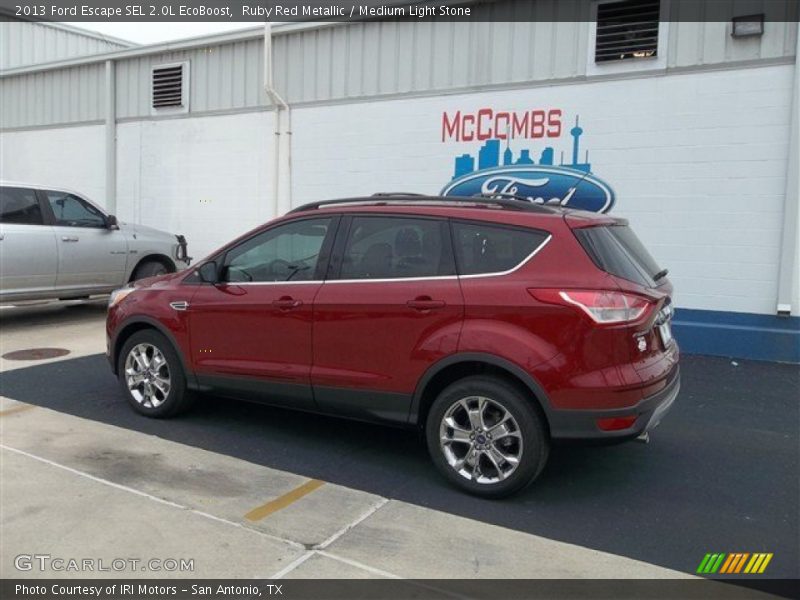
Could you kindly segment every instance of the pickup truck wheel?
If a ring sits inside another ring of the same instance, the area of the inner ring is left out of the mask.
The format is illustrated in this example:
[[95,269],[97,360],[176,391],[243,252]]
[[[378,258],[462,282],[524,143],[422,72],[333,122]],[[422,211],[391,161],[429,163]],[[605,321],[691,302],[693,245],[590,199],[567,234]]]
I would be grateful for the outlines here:
[[446,478],[469,493],[488,498],[497,498],[507,496],[520,490],[532,482],[544,468],[549,452],[549,442],[542,418],[532,404],[533,400],[527,397],[514,385],[500,378],[487,376],[471,376],[455,382],[446,388],[434,401],[426,421],[426,439],[433,462]]
[[137,412],[148,417],[164,418],[176,415],[188,409],[194,399],[193,395],[186,387],[185,373],[180,360],[174,348],[164,335],[154,330],[143,330],[135,333],[125,342],[120,353],[118,368],[119,380],[128,401]]
[[136,266],[132,280],[137,280],[150,277],[157,276],[172,272],[172,270],[167,268],[164,263],[156,260],[147,260]]

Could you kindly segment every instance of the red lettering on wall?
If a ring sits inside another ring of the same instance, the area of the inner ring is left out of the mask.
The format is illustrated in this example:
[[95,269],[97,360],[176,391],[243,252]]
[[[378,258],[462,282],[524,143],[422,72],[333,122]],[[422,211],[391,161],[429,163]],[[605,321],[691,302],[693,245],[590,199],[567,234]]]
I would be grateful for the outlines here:
[[529,136],[529,113],[525,112],[521,116],[517,112],[513,113],[512,126],[512,137],[515,138],[519,137],[526,138]]
[[496,138],[502,140],[508,139],[510,115],[508,112],[501,112],[496,114],[494,129]]
[[[491,125],[491,120],[493,112],[490,108],[483,108],[478,111],[477,118],[478,127],[477,136],[479,141],[490,139],[493,135],[493,131]],[[484,125],[488,122],[489,124],[488,128],[484,128]]]
[[562,125],[561,121],[562,111],[559,109],[554,109],[548,112],[548,122],[547,137],[558,137],[561,135]]
[[545,130],[544,126],[546,117],[546,113],[541,110],[536,110],[531,112],[531,138],[542,138],[545,134]]
[[559,109],[536,109],[523,112],[504,111],[495,113],[492,108],[481,108],[473,113],[463,113],[459,110],[453,113],[442,112],[441,142],[452,140],[459,142],[482,141],[490,139],[508,140],[508,138],[537,139],[545,137],[552,138],[560,137],[563,131],[562,120],[563,111]]
[[[462,122],[462,141],[473,141],[475,137],[475,125],[476,119],[475,115],[464,115]],[[469,124],[469,130],[467,129]]]
[[457,110],[452,121],[449,120],[447,112],[444,112],[442,116],[442,143],[448,138],[452,138],[455,137],[456,141],[460,141],[461,135],[461,112]]

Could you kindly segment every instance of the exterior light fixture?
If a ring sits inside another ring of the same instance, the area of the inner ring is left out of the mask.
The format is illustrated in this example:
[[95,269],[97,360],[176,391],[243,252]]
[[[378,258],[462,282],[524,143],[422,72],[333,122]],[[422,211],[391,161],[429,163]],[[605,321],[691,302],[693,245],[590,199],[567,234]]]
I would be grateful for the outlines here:
[[732,26],[731,35],[736,38],[741,37],[759,36],[764,34],[764,13],[737,17],[732,18]]

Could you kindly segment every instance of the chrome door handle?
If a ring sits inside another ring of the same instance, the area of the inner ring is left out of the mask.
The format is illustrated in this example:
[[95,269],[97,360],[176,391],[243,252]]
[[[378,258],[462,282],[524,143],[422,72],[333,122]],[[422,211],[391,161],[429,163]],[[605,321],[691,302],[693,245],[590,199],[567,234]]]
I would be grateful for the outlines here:
[[186,301],[172,301],[174,302],[170,302],[170,307],[177,311],[186,311],[189,307],[189,303]]
[[304,303],[300,300],[294,299],[290,297],[282,297],[271,302],[273,306],[282,310],[287,310],[300,307]]
[[79,241],[79,237],[77,236],[62,236],[62,241],[67,242],[77,242]]

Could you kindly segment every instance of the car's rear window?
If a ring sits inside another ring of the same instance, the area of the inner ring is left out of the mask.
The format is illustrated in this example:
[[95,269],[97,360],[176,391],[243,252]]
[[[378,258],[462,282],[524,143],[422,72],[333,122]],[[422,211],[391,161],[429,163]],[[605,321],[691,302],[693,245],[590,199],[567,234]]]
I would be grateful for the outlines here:
[[517,267],[542,245],[548,237],[547,232],[493,224],[469,222],[452,222],[459,275],[473,275],[506,272]]
[[576,236],[587,253],[599,268],[611,274],[648,287],[653,287],[657,285],[656,279],[661,275],[662,270],[630,227],[626,225],[613,225],[609,226],[583,228],[575,230]]

